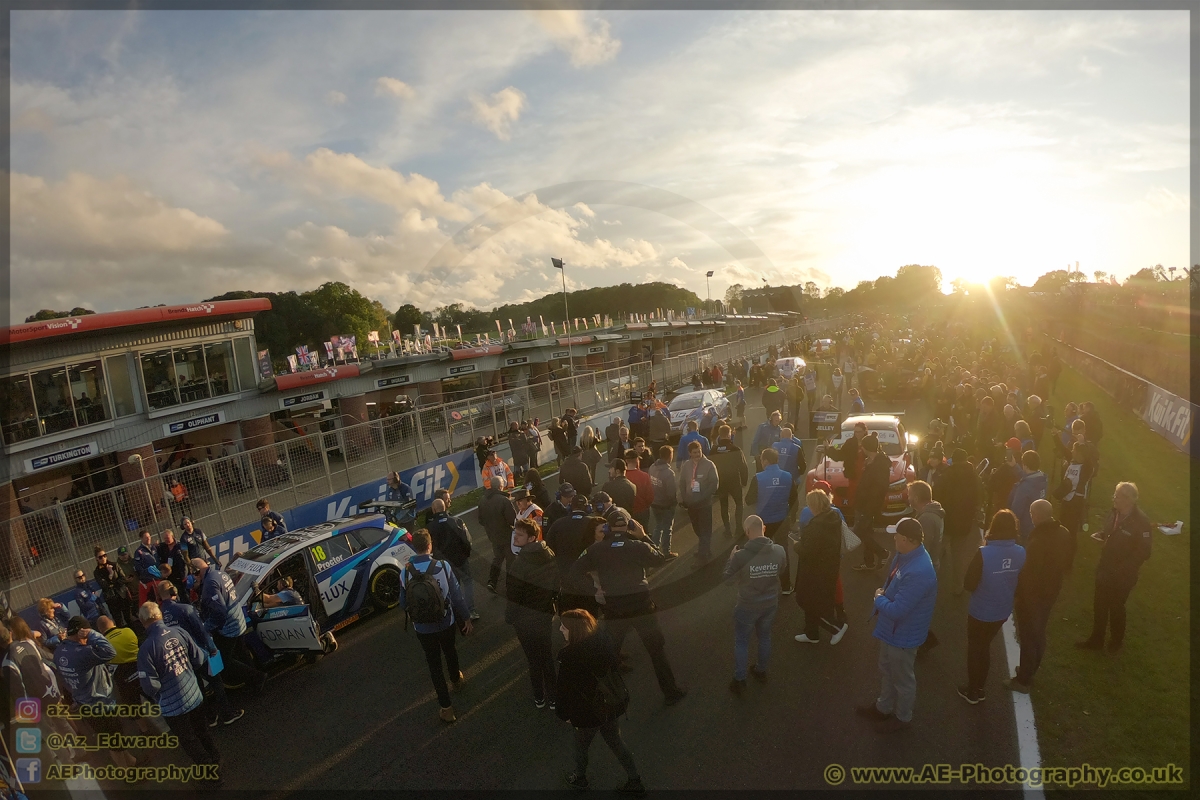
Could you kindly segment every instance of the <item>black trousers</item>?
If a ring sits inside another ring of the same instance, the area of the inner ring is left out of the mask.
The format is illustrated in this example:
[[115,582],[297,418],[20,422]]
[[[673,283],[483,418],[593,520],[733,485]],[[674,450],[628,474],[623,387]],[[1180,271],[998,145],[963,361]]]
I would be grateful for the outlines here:
[[[744,515],[744,506],[740,487],[726,490],[718,489],[717,496],[719,501],[722,520],[726,529],[733,533],[735,539],[742,534],[741,526]],[[736,517],[734,527],[730,526],[729,512],[730,498],[733,502]]]
[[217,676],[199,676],[213,692],[213,702],[205,701],[206,718],[209,722],[219,717],[225,719],[231,718],[235,711],[226,693],[222,674],[218,672]]
[[227,637],[217,634],[213,634],[213,638],[221,654],[224,667],[222,675],[222,683],[227,677],[231,686],[239,687],[253,681],[261,675],[262,671],[253,666],[253,657],[247,652],[243,637]]
[[789,551],[789,543],[787,539],[787,530],[785,524],[786,519],[775,522],[765,523],[764,530],[765,536],[783,547],[785,555],[785,563],[783,572],[780,576],[781,590],[786,592],[791,590],[791,569]]
[[639,777],[632,755],[624,743],[620,735],[618,720],[614,718],[595,728],[575,728],[575,774],[585,778],[588,765],[590,746],[598,731],[626,772],[628,777],[633,780]]
[[992,642],[1005,621],[985,622],[968,615],[967,622],[967,648],[968,688],[977,691],[983,691],[990,668],[990,650]]
[[447,682],[442,666],[442,656],[445,656],[446,666],[453,678],[461,671],[455,641],[455,626],[451,625],[443,631],[425,634],[417,632],[417,637],[423,649],[440,706],[445,709],[451,706],[451,702]]
[[203,705],[201,705],[183,715],[164,718],[169,728],[180,739],[180,745],[196,764],[220,764],[220,753],[210,734]]
[[511,551],[511,540],[506,536],[502,539],[489,537],[493,552],[493,556],[489,570],[488,584],[493,587],[497,585],[500,578],[502,566],[506,566],[514,557]]
[[1016,616],[1017,630],[1020,647],[1020,661],[1016,674],[1016,679],[1026,685],[1030,685],[1043,659],[1046,647],[1048,620],[1055,599],[1039,598],[1019,603],[1016,608]]
[[840,630],[840,625],[836,624],[835,604],[832,597],[805,597],[801,606],[805,616],[805,624],[804,633],[810,639],[818,639],[822,628],[833,634]]
[[612,617],[605,615],[605,626],[612,640],[615,651],[619,654],[625,638],[630,628],[635,629],[651,660],[659,686],[664,695],[672,695],[679,691],[672,669],[665,654],[665,638],[657,621],[656,614],[650,609],[636,615]]
[[1098,578],[1095,583],[1094,596],[1094,622],[1090,640],[1096,643],[1103,643],[1107,630],[1111,632],[1110,644],[1114,647],[1120,647],[1123,643],[1126,627],[1126,602],[1134,584],[1126,584]]
[[545,619],[525,620],[514,624],[515,633],[522,648],[528,664],[531,684],[535,699],[554,702],[556,698],[556,672],[551,643],[552,629],[552,617],[546,615]]

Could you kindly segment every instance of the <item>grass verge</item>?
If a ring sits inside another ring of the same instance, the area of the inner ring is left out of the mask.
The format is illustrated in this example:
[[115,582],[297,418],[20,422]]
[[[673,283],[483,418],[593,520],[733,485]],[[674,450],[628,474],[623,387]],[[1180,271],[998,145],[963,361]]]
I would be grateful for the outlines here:
[[[1185,520],[1184,533],[1174,537],[1153,531],[1151,559],[1141,567],[1139,580],[1127,603],[1128,624],[1123,653],[1113,656],[1075,649],[1074,643],[1091,633],[1093,581],[1101,545],[1081,533],[1076,564],[1051,615],[1047,652],[1032,694],[1043,766],[1154,767],[1172,763],[1185,766],[1185,783],[1190,786],[1189,671],[1190,619],[1189,589],[1191,517],[1189,511],[1192,462],[1082,375],[1066,367],[1053,396],[1053,406],[1061,410],[1068,401],[1092,400],[1104,424],[1099,475],[1093,483],[1089,525],[1094,533],[1111,506],[1112,491],[1118,481],[1129,480],[1138,485],[1142,510],[1155,522]],[[1040,451],[1045,464],[1053,458],[1053,445],[1048,436]]]

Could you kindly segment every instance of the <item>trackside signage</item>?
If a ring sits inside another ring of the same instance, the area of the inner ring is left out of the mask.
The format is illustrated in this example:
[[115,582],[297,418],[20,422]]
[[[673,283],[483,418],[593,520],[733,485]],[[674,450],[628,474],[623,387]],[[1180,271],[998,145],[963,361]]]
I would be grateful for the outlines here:
[[94,457],[100,453],[95,441],[29,459],[24,462],[27,473],[32,473],[82,459]]
[[1154,430],[1184,452],[1191,452],[1194,456],[1196,448],[1191,443],[1195,414],[1198,406],[1150,383],[1147,387],[1146,407],[1143,416],[1144,421]]

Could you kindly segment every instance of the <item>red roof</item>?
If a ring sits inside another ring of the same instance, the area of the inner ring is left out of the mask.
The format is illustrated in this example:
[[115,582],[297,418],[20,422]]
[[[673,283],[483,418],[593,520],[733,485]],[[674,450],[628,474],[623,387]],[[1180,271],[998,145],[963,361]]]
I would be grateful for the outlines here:
[[271,308],[270,300],[263,297],[237,300],[217,301],[186,305],[164,306],[124,311],[110,312],[40,321],[11,326],[0,330],[0,344],[12,344],[39,340],[59,336],[103,331],[125,327],[183,320],[254,314]]
[[455,361],[480,357],[490,355],[494,355],[502,353],[505,348],[501,345],[488,345],[490,346],[478,347],[459,348],[450,351],[450,358]]
[[346,378],[357,377],[361,374],[358,365],[351,364],[308,371],[284,374],[275,377],[276,389],[282,391],[323,383]]

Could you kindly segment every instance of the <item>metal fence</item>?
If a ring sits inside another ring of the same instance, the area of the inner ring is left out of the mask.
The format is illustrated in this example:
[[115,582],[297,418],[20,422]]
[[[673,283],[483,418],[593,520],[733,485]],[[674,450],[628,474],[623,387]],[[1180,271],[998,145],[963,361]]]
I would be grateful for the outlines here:
[[[543,424],[573,407],[584,417],[627,402],[631,391],[643,391],[655,378],[664,390],[687,383],[698,369],[737,358],[755,356],[833,323],[827,320],[763,334],[700,351],[667,358],[652,366],[650,361],[543,382],[435,406],[421,407],[364,423],[348,418],[326,418],[314,432],[277,431],[274,444],[177,468],[0,522],[0,580],[6,585],[13,608],[22,608],[72,585],[71,573],[80,567],[90,577],[95,566],[94,548],[103,547],[113,560],[120,545],[135,549],[140,531],[176,528],[184,515],[211,537],[258,520],[257,500],[267,498],[274,509],[295,507],[469,447],[481,435],[502,439],[510,421],[539,418]],[[176,481],[187,492],[181,501],[176,498]]]

